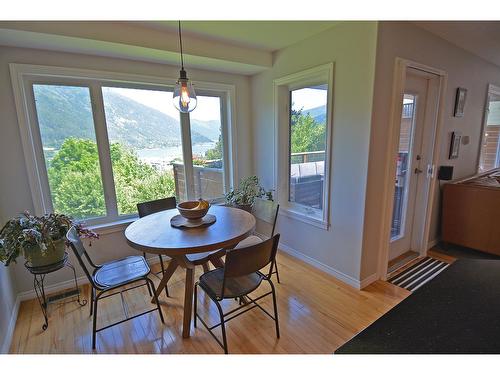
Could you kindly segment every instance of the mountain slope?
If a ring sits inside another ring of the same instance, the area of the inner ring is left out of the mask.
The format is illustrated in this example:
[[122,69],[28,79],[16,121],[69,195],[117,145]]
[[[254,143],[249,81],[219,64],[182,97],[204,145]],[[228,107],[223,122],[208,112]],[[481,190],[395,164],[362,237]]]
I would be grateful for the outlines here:
[[[103,94],[107,127],[110,142],[119,142],[136,149],[147,148],[158,148],[179,145],[181,141],[179,120],[169,116],[164,113],[135,101],[112,91],[107,91]],[[42,85],[34,85],[34,90],[37,112],[44,146],[58,148],[66,138],[73,137],[95,140],[94,126],[88,89],[84,87],[73,87]],[[219,130],[217,122],[192,120],[192,143],[199,143],[210,142],[218,139]]]

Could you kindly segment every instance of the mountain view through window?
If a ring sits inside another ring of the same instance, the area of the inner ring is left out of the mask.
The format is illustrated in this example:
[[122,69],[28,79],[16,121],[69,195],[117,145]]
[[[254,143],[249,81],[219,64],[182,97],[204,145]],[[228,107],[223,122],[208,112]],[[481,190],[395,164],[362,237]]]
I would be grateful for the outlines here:
[[[172,105],[172,92],[167,91],[103,87],[102,92],[118,213],[121,215],[135,213],[138,202],[172,196],[185,200],[185,181],[182,177],[183,170],[182,145],[179,114]],[[106,215],[106,210],[90,95],[88,87],[78,87],[42,84],[34,84],[33,88],[37,113],[54,211],[67,213],[77,218],[92,218]],[[222,186],[222,161],[213,158],[223,156],[219,153],[221,138],[220,103],[209,103],[208,97],[204,107],[217,106],[200,112],[191,118],[191,137],[193,157],[197,165],[218,169],[217,178]],[[199,106],[203,107],[203,97],[199,97]]]

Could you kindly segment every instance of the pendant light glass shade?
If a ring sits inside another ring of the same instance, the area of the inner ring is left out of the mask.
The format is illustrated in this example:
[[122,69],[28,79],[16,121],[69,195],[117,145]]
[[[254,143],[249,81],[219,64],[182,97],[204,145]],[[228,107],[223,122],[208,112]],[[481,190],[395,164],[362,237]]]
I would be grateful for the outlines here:
[[197,104],[197,100],[196,95],[194,88],[188,78],[186,73],[183,68],[180,72],[180,77],[176,83],[173,95],[173,104],[179,111],[183,113],[187,113],[192,111],[196,108]]
[[187,73],[184,69],[184,65],[182,44],[181,24],[179,20],[178,26],[179,30],[179,39],[180,51],[181,65],[180,76],[176,84],[173,95],[173,103],[177,110],[178,110],[182,113],[188,113],[192,111],[196,108],[197,104],[197,100],[195,91],[191,83],[187,77]]

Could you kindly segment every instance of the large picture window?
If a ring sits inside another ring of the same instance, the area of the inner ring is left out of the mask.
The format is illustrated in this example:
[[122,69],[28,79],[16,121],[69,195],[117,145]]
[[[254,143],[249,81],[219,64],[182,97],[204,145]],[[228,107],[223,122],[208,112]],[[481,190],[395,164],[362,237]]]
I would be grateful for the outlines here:
[[13,80],[18,102],[18,111],[23,113],[22,130],[27,163],[34,166],[30,179],[37,213],[62,212],[93,225],[115,222],[136,216],[136,203],[172,196],[180,200],[204,198],[216,202],[221,199],[231,184],[229,166],[228,140],[230,132],[227,111],[230,89],[226,91],[219,86],[211,90],[208,83],[199,90],[198,108],[189,115],[179,113],[172,104],[172,87],[146,78],[142,81],[132,76],[129,82],[111,77],[94,76],[88,71],[78,78],[66,70],[42,67],[26,74],[23,66],[16,65],[13,70],[18,80]]
[[332,96],[333,66],[329,64],[275,80],[275,92],[277,107],[277,146],[276,163],[277,169],[275,173],[278,199],[283,208],[284,214],[326,229],[328,225],[330,153],[332,126],[331,116],[332,106]]

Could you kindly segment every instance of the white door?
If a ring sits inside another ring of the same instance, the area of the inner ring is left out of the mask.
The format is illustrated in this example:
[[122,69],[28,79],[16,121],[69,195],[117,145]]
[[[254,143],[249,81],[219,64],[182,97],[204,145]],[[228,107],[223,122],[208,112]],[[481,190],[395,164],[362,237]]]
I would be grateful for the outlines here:
[[391,240],[389,254],[389,261],[411,250],[422,254],[426,251],[421,248],[426,213],[430,179],[432,170],[432,157],[437,119],[439,76],[417,70],[409,67],[406,73],[398,152],[396,156],[396,169],[393,212],[391,231]]

